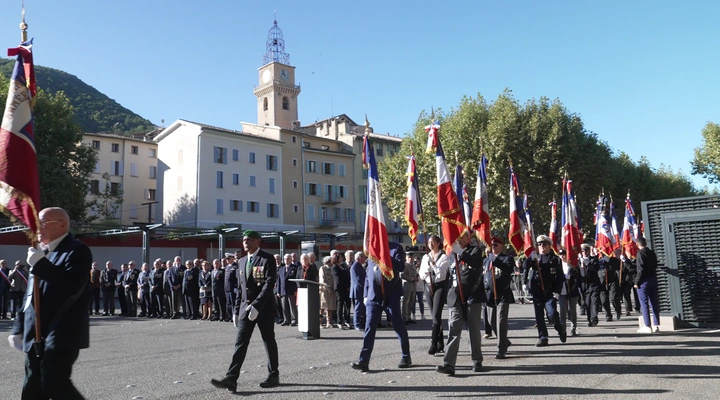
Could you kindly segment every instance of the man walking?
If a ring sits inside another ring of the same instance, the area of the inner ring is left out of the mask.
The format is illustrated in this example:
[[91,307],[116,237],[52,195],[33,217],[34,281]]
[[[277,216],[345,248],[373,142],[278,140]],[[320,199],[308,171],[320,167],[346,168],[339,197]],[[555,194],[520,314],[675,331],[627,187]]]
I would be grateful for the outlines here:
[[[644,327],[639,329],[637,333],[650,333],[659,332],[659,307],[657,277],[657,257],[653,250],[646,247],[647,243],[645,237],[641,237],[636,240],[639,249],[637,255],[637,267],[634,286],[638,291],[641,312],[643,317]],[[651,326],[648,304],[652,307],[653,326]]]

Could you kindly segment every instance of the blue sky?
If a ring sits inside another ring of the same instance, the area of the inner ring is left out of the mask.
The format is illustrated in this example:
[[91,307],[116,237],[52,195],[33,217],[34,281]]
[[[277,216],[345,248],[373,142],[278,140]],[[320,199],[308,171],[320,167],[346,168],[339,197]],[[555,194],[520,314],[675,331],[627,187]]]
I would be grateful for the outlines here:
[[[539,97],[559,98],[570,111],[581,115],[587,129],[636,160],[645,155],[655,167],[665,164],[689,174],[693,148],[701,144],[700,130],[709,121],[720,122],[720,52],[716,51],[720,38],[720,2],[636,1],[455,1],[253,1],[179,0],[75,1],[26,0],[30,36],[35,38],[35,63],[70,72],[128,108],[158,124],[182,118],[239,130],[239,121],[256,122],[256,102],[253,91],[275,9],[300,84],[299,113],[303,125],[344,112],[360,123],[366,112],[375,130],[402,136],[411,129],[421,111],[432,106],[448,110],[458,104],[463,95],[481,95],[493,101],[507,86],[520,102]],[[20,0],[0,3],[0,42],[11,48],[19,40]],[[707,181],[694,176],[696,186],[704,186]]]

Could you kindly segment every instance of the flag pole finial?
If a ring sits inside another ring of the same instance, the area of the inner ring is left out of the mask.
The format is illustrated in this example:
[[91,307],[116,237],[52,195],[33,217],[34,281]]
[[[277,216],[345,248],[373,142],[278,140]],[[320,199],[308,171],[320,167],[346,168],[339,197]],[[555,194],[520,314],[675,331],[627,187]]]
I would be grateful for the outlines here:
[[512,160],[510,156],[508,156],[508,161],[511,168],[512,168],[513,162],[512,164]]
[[433,123],[435,119],[434,107],[432,105],[431,107],[431,116],[430,114],[431,123]]
[[365,132],[367,135],[370,131],[370,125],[369,121],[367,117],[367,114],[365,114],[365,122],[364,124],[365,128]]
[[22,3],[22,13],[21,11],[22,18],[21,22],[19,26],[21,30],[21,41],[26,43],[27,39],[27,33],[28,25],[25,21],[25,15],[24,0]]

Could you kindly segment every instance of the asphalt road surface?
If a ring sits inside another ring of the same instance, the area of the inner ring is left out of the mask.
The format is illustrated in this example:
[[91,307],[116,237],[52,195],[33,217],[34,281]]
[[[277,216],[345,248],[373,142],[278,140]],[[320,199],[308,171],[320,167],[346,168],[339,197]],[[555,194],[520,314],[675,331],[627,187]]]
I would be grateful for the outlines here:
[[[254,333],[235,395],[210,386],[209,379],[223,377],[231,359],[236,329],[229,323],[92,316],[91,321],[91,348],[82,351],[73,371],[73,382],[88,399],[236,399],[242,396],[257,399],[371,399],[377,395],[392,399],[455,398],[576,398],[587,395],[593,398],[683,399],[718,398],[720,380],[720,330],[691,329],[647,335],[637,334],[637,314],[591,328],[580,323],[579,335],[562,344],[551,329],[549,347],[536,349],[537,334],[531,305],[517,305],[510,308],[510,338],[512,345],[505,360],[494,360],[496,339],[483,340],[484,372],[472,373],[466,330],[458,357],[456,377],[450,377],[434,372],[435,366],[442,363],[442,358],[427,355],[431,321],[421,321],[408,327],[413,365],[410,369],[397,369],[400,358],[399,343],[392,328],[379,330],[368,374],[353,370],[348,365],[358,358],[363,335],[355,330],[323,329],[321,340],[303,341],[297,328],[276,326],[276,336],[279,346],[281,387],[261,390],[258,385],[267,375],[265,351],[257,328]],[[12,322],[3,320],[0,324],[3,341],[0,347],[0,399],[20,399],[25,355],[8,346],[4,338]]]

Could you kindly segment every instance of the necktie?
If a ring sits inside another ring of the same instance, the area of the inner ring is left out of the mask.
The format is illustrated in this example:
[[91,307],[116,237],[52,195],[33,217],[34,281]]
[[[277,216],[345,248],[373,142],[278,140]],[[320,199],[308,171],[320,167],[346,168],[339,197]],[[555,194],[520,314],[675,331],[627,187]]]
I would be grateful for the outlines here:
[[253,260],[252,256],[249,256],[246,265],[246,277],[248,277],[251,275],[252,269]]

